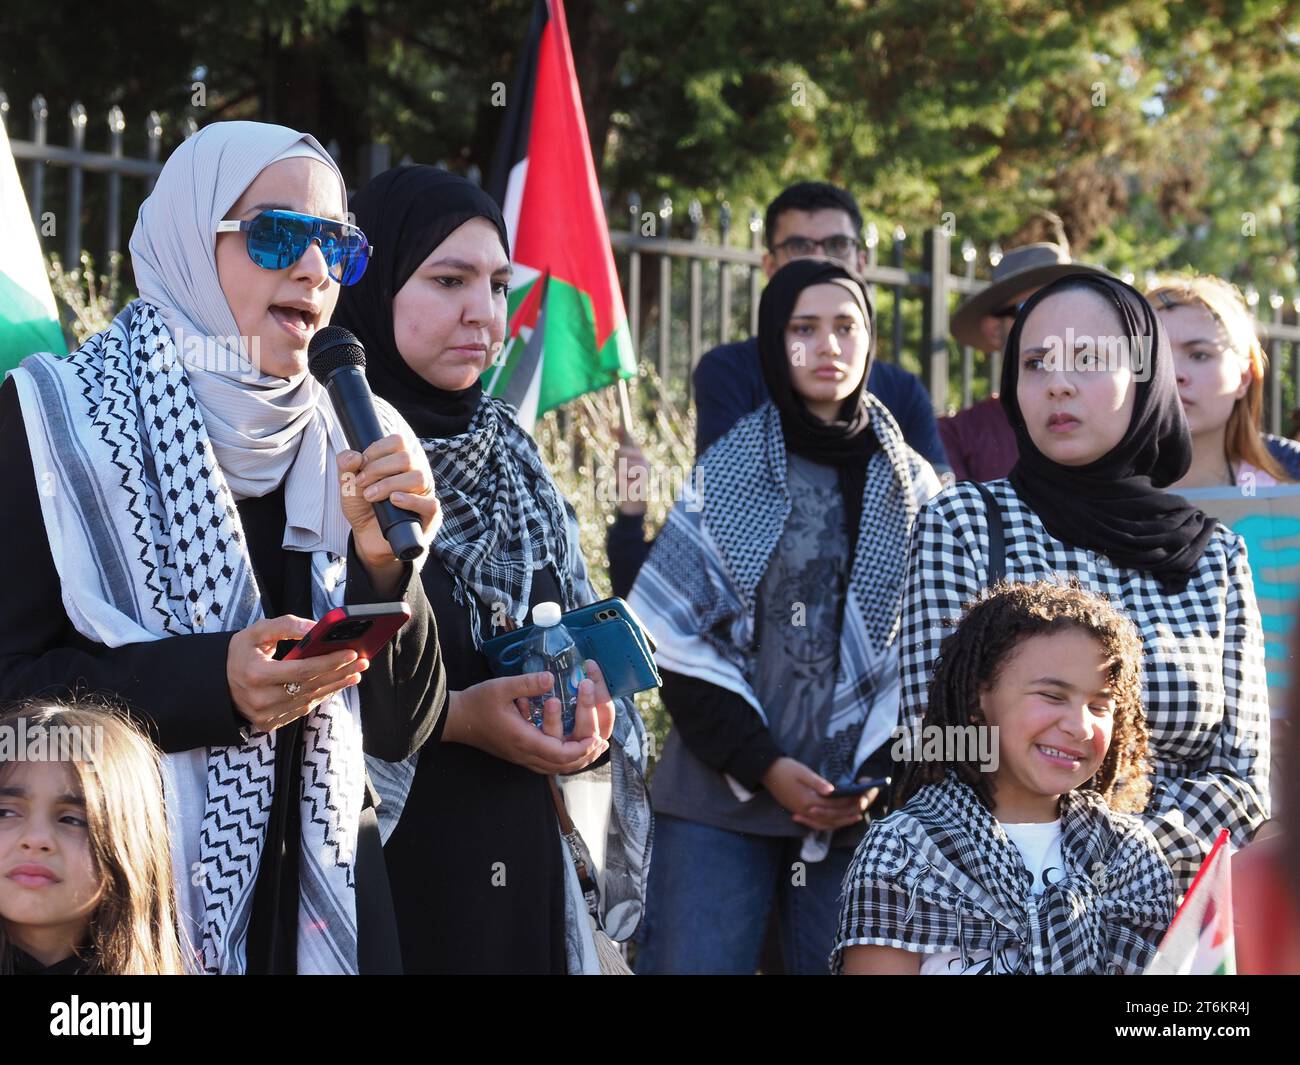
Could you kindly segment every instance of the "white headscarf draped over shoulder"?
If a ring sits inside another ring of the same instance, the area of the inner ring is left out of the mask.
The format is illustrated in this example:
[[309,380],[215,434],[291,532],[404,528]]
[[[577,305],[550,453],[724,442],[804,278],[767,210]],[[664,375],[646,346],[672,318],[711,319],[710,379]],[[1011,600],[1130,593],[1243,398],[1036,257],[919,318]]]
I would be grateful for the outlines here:
[[[268,164],[304,153],[337,171],[315,140],[292,130],[248,121],[207,126],[172,154],[141,213],[130,245],[141,296],[67,357],[35,353],[10,373],[16,380],[46,534],[68,618],[82,636],[111,648],[194,634],[245,630],[267,613],[236,503],[242,497],[264,496],[285,482],[285,548],[311,553],[311,617],[320,617],[347,599],[347,526],[342,510],[334,454],[346,445],[328,396],[306,372],[288,381],[254,372],[218,280],[214,227]],[[194,968],[213,973],[244,973],[259,873],[267,843],[280,838],[271,827],[280,733],[252,731],[237,742],[168,753],[162,761],[181,929],[192,945]],[[298,803],[297,875],[283,890],[297,893],[297,972],[352,973],[359,971],[356,875],[366,780],[360,690],[350,687],[317,703],[303,721],[300,788],[287,801]],[[375,403],[384,431],[413,435],[391,408]]]
[[208,125],[178,147],[167,161],[151,194],[141,206],[129,246],[140,297],[158,308],[177,345],[222,471],[236,499],[265,496],[285,481],[286,529],[282,546],[291,550],[346,552],[348,529],[342,510],[334,455],[348,446],[325,393],[309,372],[287,379],[267,375],[254,366],[219,281],[215,257],[216,227],[264,168],[282,159],[303,156],[317,159],[337,175],[344,209],[347,202],[346,186],[337,165],[314,137],[276,124],[229,120]]

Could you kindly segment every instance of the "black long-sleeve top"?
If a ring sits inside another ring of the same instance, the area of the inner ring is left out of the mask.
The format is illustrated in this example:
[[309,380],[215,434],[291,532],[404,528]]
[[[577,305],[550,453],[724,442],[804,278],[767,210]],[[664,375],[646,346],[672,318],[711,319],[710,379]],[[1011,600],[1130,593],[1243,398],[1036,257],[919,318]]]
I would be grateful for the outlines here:
[[648,556],[654,542],[645,540],[643,515],[618,513],[606,529],[606,545],[609,577],[613,595],[626,598],[630,593],[640,569]]
[[[16,387],[6,381],[0,393],[0,556],[10,563],[0,606],[0,701],[36,696],[66,697],[80,693],[109,695],[148,731],[164,754],[240,743],[244,720],[233,707],[227,679],[227,651],[233,632],[190,634],[109,649],[77,632],[63,607],[60,580],[49,548]],[[409,562],[394,598],[406,601],[413,617],[362,675],[359,691],[365,753],[393,762],[417,752],[438,726],[447,704],[447,687],[433,613]],[[294,972],[296,960],[298,820],[298,784],[301,765],[301,721],[283,728],[277,743],[277,775],[266,846],[259,869],[248,943],[249,972]],[[289,613],[311,618],[310,554],[282,549],[285,515],[283,486],[266,496],[237,502],[266,617]],[[398,966],[392,909],[371,801],[368,793],[356,868],[359,963],[363,972],[392,971]],[[375,603],[390,598],[378,596],[349,539],[345,604]]]

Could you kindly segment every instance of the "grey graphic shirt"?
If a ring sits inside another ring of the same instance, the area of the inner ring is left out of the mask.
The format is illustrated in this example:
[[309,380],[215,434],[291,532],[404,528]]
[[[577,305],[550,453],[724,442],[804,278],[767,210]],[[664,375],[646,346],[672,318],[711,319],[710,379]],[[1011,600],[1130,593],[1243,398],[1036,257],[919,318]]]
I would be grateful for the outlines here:
[[[783,753],[816,768],[837,672],[840,630],[850,558],[843,503],[836,470],[788,453],[788,487],[793,508],[757,592],[755,673],[750,682],[767,717],[769,730]],[[675,731],[669,737],[652,786],[656,811],[735,831],[765,835],[802,836],[806,831],[763,789],[747,804],[737,799],[722,776],[693,757]],[[862,833],[856,825],[850,831],[854,839]]]

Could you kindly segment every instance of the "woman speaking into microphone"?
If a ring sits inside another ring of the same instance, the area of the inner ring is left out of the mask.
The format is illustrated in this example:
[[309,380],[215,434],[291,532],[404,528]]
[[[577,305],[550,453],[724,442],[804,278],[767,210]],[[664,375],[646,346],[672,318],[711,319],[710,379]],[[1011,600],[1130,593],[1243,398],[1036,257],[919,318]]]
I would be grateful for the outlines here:
[[[109,694],[147,725],[162,750],[182,925],[194,968],[208,973],[399,971],[394,918],[364,758],[407,759],[427,740],[449,702],[434,621],[414,564],[396,559],[377,523],[372,503],[387,499],[415,516],[426,544],[439,520],[430,467],[413,434],[390,406],[375,404],[386,435],[359,453],[349,449],[332,406],[307,368],[308,343],[332,313],[340,291],[365,273],[369,250],[363,232],[348,223],[342,174],[314,138],[280,126],[228,121],[208,126],[175,150],[140,212],[130,245],[139,298],[66,359],[32,354],[0,389],[0,554],[11,563],[0,613],[0,699],[78,690]],[[278,642],[302,638],[331,607],[405,601],[412,618],[388,644],[368,660],[349,649],[300,660],[277,660]]]

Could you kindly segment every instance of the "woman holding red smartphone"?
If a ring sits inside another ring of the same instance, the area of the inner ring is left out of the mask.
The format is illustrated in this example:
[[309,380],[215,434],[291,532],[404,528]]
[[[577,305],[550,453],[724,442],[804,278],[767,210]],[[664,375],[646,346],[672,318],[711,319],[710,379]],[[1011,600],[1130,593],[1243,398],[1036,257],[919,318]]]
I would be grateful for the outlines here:
[[[370,503],[388,498],[416,515],[427,538],[439,518],[429,465],[401,416],[379,404],[386,435],[361,454],[348,450],[331,405],[307,368],[307,343],[330,316],[340,291],[367,271],[365,234],[347,221],[343,176],[316,139],[281,126],[226,121],[206,127],[173,152],[141,210],[130,244],[139,299],[69,356],[30,355],[0,388],[0,552],[12,562],[0,608],[0,700],[86,689],[120,699],[162,749],[182,926],[191,967],[210,973],[399,972],[396,931],[364,759],[401,760],[417,750],[438,724],[448,700],[435,627],[415,566],[393,557]],[[412,621],[369,659],[349,649],[295,661],[277,660],[279,642],[301,637],[332,607],[405,601]],[[346,490],[355,478],[374,490],[365,496]]]
[[404,805],[384,844],[407,972],[582,972],[593,967],[589,921],[561,840],[549,779],[593,768],[609,779],[614,797],[604,849],[602,916],[610,936],[626,940],[638,924],[649,851],[650,818],[644,783],[645,733],[631,701],[610,699],[594,662],[579,689],[577,723],[570,737],[561,734],[558,700],[550,702],[540,731],[506,698],[525,678],[492,679],[482,642],[529,620],[533,605],[550,600],[566,611],[593,601],[571,513],[510,406],[484,394],[479,377],[502,347],[511,268],[504,220],[493,199],[469,181],[434,167],[408,165],[376,177],[355,199],[352,208],[378,249],[370,272],[341,300],[336,322],[354,331],[366,347],[369,385],[411,423],[432,463],[444,518],[421,576],[437,619],[454,701],[417,758],[376,775],[386,805]]

